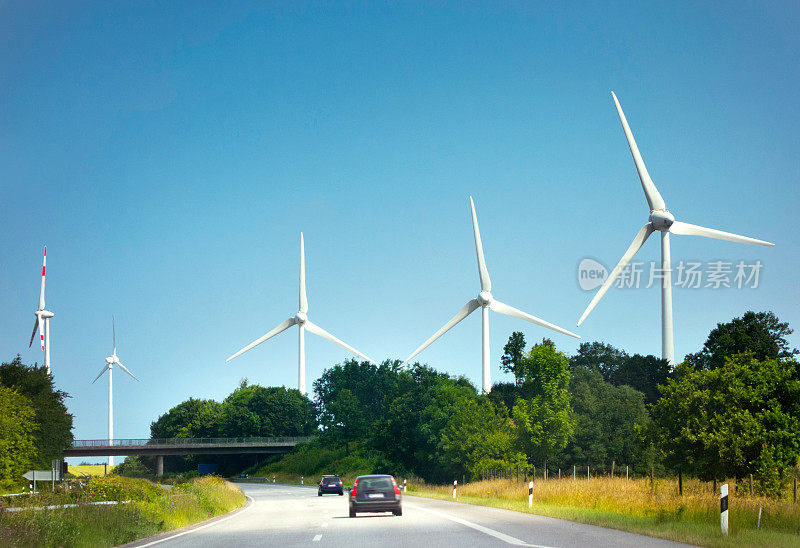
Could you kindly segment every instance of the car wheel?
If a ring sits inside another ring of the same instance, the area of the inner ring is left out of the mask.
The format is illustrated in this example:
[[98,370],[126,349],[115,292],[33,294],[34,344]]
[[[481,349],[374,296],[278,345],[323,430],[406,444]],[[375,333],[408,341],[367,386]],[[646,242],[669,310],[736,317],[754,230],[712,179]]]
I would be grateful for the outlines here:
[[339,496],[343,496],[343,491],[341,491],[337,494],[339,494]]
[[318,496],[321,497],[322,495],[322,493],[318,491]]
[[355,518],[356,516],[356,512],[355,510],[351,508],[349,512],[349,517],[351,518]]
[[396,516],[402,516],[402,509],[401,507],[396,510],[393,511],[393,514]]

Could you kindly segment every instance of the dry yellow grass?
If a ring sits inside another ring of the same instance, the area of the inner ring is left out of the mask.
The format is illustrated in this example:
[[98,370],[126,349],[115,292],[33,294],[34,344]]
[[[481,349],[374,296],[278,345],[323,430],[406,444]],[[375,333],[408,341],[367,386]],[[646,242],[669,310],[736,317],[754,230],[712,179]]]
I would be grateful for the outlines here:
[[[719,525],[719,495],[712,493],[712,484],[695,480],[684,480],[684,496],[678,496],[677,480],[657,478],[652,489],[648,478],[627,481],[623,478],[591,478],[587,484],[586,478],[534,481],[532,510],[527,507],[528,484],[506,479],[480,481],[458,486],[459,501],[505,508],[631,531],[694,544],[713,546],[800,546],[800,504],[749,495],[746,488],[736,490],[732,481],[729,498],[730,536],[726,539],[721,537]],[[412,488],[419,495],[448,499],[452,497],[452,485],[438,486],[417,485]],[[761,531],[756,531],[759,506],[762,510]]]

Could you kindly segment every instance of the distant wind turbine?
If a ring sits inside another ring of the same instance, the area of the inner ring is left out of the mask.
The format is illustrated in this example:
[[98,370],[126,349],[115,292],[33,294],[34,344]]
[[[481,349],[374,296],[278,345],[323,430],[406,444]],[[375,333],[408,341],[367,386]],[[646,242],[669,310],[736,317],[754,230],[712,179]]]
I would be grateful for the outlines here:
[[661,232],[662,288],[662,358],[674,365],[673,324],[671,286],[670,234],[700,236],[740,243],[773,247],[773,243],[677,221],[667,208],[665,202],[650,177],[616,95],[612,91],[612,96],[634,161],[650,212],[649,220],[640,230],[619,262],[597,292],[577,323],[579,327],[651,234],[656,231]]
[[352,353],[364,359],[374,363],[371,359],[310,321],[307,316],[308,304],[306,292],[305,275],[304,240],[302,231],[300,237],[300,262],[299,285],[299,311],[293,316],[284,321],[275,328],[246,346],[228,358],[226,363],[294,325],[299,325],[298,362],[298,389],[304,396],[306,393],[305,370],[305,359],[304,336],[306,330],[338,345]]
[[[113,442],[113,400],[112,377],[113,366],[116,364],[125,372],[135,380],[139,381],[119,360],[116,353],[115,330],[114,320],[112,315],[112,324],[113,352],[111,356],[105,358],[106,364],[98,375],[91,383],[95,382],[108,370],[108,440],[110,446]],[[113,456],[108,456],[108,465],[113,467],[114,463]]]
[[50,339],[49,320],[54,317],[53,313],[45,309],[45,281],[46,259],[47,246],[44,246],[44,254],[42,270],[40,292],[38,308],[35,313],[36,318],[31,338],[29,344],[30,348],[38,330],[40,337],[41,348],[44,353],[44,363],[47,373],[50,374]]
[[485,262],[483,249],[473,200],[470,196],[470,203],[474,236],[477,256],[479,277],[481,290],[477,297],[469,301],[455,316],[411,354],[404,362],[408,362],[432,343],[478,308],[482,308],[482,389],[484,393],[489,393],[491,389],[489,331],[489,310],[506,315],[516,317],[546,328],[577,338],[581,338],[573,333],[494,299],[491,293],[492,285]]

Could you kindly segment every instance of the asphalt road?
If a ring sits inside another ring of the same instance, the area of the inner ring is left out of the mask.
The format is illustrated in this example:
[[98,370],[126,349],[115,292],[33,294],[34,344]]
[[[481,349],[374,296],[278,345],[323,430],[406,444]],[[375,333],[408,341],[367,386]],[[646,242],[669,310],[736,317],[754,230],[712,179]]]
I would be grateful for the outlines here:
[[348,518],[347,496],[329,495],[318,497],[315,488],[262,484],[239,484],[252,503],[243,510],[206,525],[134,543],[141,548],[148,546],[191,547],[202,546],[239,547],[250,546],[335,546],[343,548],[393,546],[499,546],[570,547],[609,546],[624,548],[685,546],[676,543],[609,529],[510,511],[406,496],[403,501],[403,517],[390,514],[360,514],[355,518]]

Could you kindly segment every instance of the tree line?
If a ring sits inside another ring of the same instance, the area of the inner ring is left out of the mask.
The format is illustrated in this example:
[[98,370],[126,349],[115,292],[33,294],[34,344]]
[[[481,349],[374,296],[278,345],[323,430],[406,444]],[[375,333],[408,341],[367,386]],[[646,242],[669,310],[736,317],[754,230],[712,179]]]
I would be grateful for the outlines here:
[[30,469],[50,469],[52,460],[61,458],[63,450],[71,445],[73,438],[72,432],[73,418],[65,406],[66,393],[56,389],[52,377],[43,366],[29,366],[22,363],[19,355],[10,362],[0,364],[0,488],[10,487],[21,482],[23,473]]
[[[770,312],[751,312],[715,327],[701,349],[675,368],[656,356],[633,355],[602,342],[583,342],[574,355],[566,355],[549,338],[528,347],[522,333],[514,332],[505,346],[500,366],[515,377],[513,382],[495,384],[490,394],[482,395],[466,377],[443,374],[424,364],[403,365],[398,359],[377,364],[351,359],[327,369],[313,384],[314,401],[291,389],[242,384],[223,402],[189,399],[158,418],[151,427],[152,437],[197,437],[315,435],[316,444],[342,447],[346,453],[367,456],[377,469],[418,476],[432,482],[480,478],[489,471],[537,466],[552,468],[629,466],[634,472],[683,473],[709,480],[754,475],[762,493],[775,494],[797,469],[800,452],[800,367],[786,337],[793,331]],[[194,463],[191,458],[176,457],[167,465],[179,469]],[[238,460],[220,459],[229,469],[247,464],[245,456]]]

